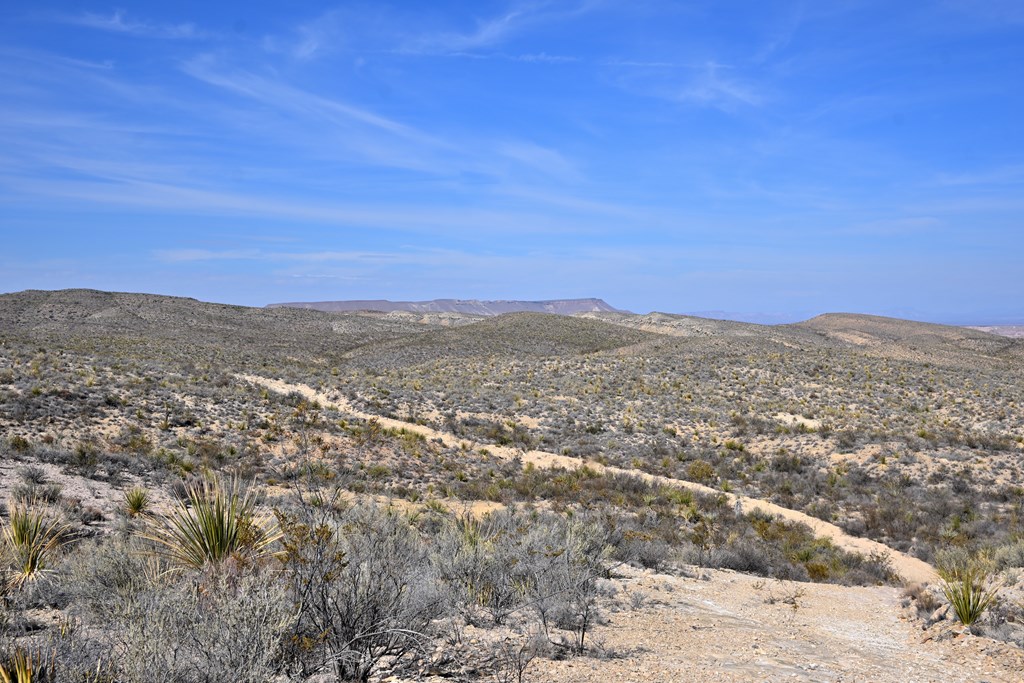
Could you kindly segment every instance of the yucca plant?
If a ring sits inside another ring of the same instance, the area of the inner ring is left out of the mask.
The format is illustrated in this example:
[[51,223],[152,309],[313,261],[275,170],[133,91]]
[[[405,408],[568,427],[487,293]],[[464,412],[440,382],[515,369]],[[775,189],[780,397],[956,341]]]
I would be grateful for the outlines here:
[[237,478],[226,482],[211,476],[188,483],[185,487],[183,500],[179,501],[170,513],[155,520],[150,532],[144,536],[157,543],[161,553],[177,568],[199,568],[218,565],[230,558],[256,560],[272,555],[271,547],[282,535],[276,521],[271,515],[257,512],[255,492],[251,486],[244,486]]
[[998,595],[998,588],[989,585],[987,572],[977,567],[969,567],[956,572],[943,573],[941,589],[946,598],[949,602],[958,620],[967,627],[973,625],[995,601]]
[[8,576],[6,582],[8,589],[18,590],[48,573],[51,561],[59,548],[67,539],[68,525],[51,515],[44,506],[34,501],[13,501],[8,505],[9,517],[8,521],[0,523],[0,539]]
[[140,486],[136,486],[125,492],[124,496],[125,510],[130,517],[137,517],[147,513],[149,509],[151,501],[148,490]]
[[55,680],[53,664],[40,655],[34,656],[17,647],[14,652],[0,659],[0,683],[45,683]]

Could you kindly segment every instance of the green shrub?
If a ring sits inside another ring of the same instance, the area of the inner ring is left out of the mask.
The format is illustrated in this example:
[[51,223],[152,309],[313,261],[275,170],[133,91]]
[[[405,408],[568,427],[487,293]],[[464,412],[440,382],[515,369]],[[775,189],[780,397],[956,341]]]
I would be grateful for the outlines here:
[[23,453],[28,451],[30,447],[30,444],[26,438],[20,435],[14,435],[9,440],[9,445],[12,450],[16,452]]
[[709,462],[702,460],[696,460],[691,462],[687,469],[687,478],[693,481],[700,482],[705,482],[715,477],[716,473],[714,468]]
[[995,552],[994,559],[997,565],[1001,568],[1020,568],[1024,567],[1024,539],[1018,539],[1000,547]]
[[385,659],[395,668],[418,658],[429,644],[433,621],[442,614],[442,605],[425,545],[409,522],[393,510],[382,510],[372,505],[359,505],[339,515],[329,507],[301,508],[293,514],[279,513],[284,531],[282,559],[293,603],[297,608],[297,621],[294,632],[295,655],[310,671],[328,667],[337,680],[367,680]]

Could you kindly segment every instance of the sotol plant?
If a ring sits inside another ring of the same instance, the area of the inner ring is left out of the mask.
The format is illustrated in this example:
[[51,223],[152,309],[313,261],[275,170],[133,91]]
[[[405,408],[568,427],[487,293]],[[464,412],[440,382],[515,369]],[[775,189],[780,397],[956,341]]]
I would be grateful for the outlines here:
[[184,497],[169,514],[157,518],[146,537],[161,546],[161,553],[179,568],[200,568],[221,563],[231,557],[256,561],[272,554],[272,546],[282,535],[272,515],[257,512],[257,500],[253,487],[245,486],[236,478],[226,482],[214,477],[207,477],[185,485]]
[[135,486],[124,493],[125,501],[125,510],[129,516],[136,517],[146,514],[150,506],[150,496],[148,490],[140,486]]
[[954,611],[958,620],[967,627],[973,625],[995,601],[998,594],[998,588],[989,585],[987,572],[975,565],[956,572],[943,572],[941,589]]
[[0,523],[3,552],[7,566],[7,585],[9,589],[19,589],[35,581],[48,572],[51,561],[59,548],[66,540],[68,526],[48,513],[45,507],[34,501],[10,502],[9,507],[9,521]]

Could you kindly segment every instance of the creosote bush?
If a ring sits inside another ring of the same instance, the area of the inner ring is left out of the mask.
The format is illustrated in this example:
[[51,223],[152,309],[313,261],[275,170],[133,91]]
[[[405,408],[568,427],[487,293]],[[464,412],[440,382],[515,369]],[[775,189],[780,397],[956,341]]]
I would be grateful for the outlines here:
[[320,505],[279,513],[283,535],[281,559],[286,573],[289,593],[297,611],[291,654],[307,674],[327,670],[342,680],[366,681],[386,657],[393,671],[415,661],[424,653],[433,636],[432,622],[444,614],[437,581],[426,547],[415,528],[397,511],[364,504],[340,512],[335,505]]
[[[481,612],[495,624],[502,624],[513,614],[528,614],[536,618],[547,641],[578,654],[584,651],[588,634],[598,618],[597,601],[600,596],[597,581],[607,573],[606,564],[611,552],[610,530],[599,520],[587,515],[571,518],[548,514],[543,515],[505,511],[489,514],[480,520],[465,516],[451,520],[436,538],[434,555],[439,574],[449,591],[448,601],[471,622],[479,622]],[[570,638],[556,637],[556,629],[570,633]]]

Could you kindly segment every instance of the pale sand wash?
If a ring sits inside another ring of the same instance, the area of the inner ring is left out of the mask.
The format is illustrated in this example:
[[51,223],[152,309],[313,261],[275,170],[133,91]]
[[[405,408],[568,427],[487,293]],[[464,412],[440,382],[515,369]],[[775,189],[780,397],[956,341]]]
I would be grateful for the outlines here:
[[236,375],[240,379],[283,394],[296,392],[308,399],[364,420],[375,419],[383,426],[420,434],[429,439],[440,439],[449,447],[465,444],[474,449],[485,448],[492,454],[506,458],[522,457],[522,462],[545,468],[561,467],[571,469],[585,465],[595,471],[627,474],[655,484],[679,487],[711,495],[725,495],[730,505],[738,503],[744,511],[758,511],[779,516],[787,520],[807,524],[816,536],[830,539],[835,545],[845,550],[864,554],[883,553],[890,556],[894,570],[909,582],[930,582],[937,578],[935,570],[929,564],[873,540],[851,536],[837,526],[806,514],[762,500],[723,492],[700,484],[647,473],[602,465],[598,463],[538,450],[524,451],[508,447],[474,442],[424,426],[375,415],[358,410],[337,391],[329,395],[304,384],[297,384],[251,375]]

